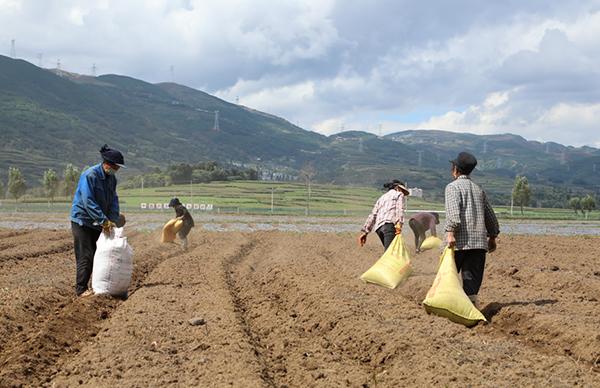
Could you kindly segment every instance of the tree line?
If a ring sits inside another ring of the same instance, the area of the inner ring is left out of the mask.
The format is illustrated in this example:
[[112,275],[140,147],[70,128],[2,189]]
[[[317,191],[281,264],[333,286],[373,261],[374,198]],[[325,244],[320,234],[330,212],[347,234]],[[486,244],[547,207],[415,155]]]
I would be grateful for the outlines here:
[[[156,167],[151,173],[133,176],[126,180],[122,186],[123,188],[150,187],[162,187],[174,184],[192,183],[205,183],[213,181],[236,180],[258,180],[258,171],[251,168],[232,166],[225,167],[214,161],[210,161],[192,165],[184,163],[169,166],[163,171]],[[80,170],[72,164],[68,164],[63,171],[61,176],[53,169],[46,170],[40,182],[43,194],[51,203],[60,194],[70,199],[74,194],[81,173],[89,167],[85,167]],[[26,193],[29,187],[20,169],[15,167],[9,167],[8,180],[5,190],[4,184],[0,180],[0,198],[5,198],[7,195],[17,201]]]
[[[524,176],[516,176],[511,196],[513,204],[520,207],[521,214],[523,215],[523,208],[530,205],[532,194],[532,190],[527,178]],[[587,218],[590,212],[596,209],[596,201],[594,195],[588,194],[583,197],[574,196],[569,198],[566,202],[565,207],[574,210],[577,216],[579,210]]]
[[164,171],[157,167],[150,173],[139,175],[132,177],[125,182],[122,187],[127,188],[152,187],[160,187],[169,186],[173,184],[206,183],[214,181],[239,180],[259,180],[259,174],[257,169],[240,166],[230,165],[224,166],[215,161],[209,161],[195,164],[180,163],[168,166]]
[[[67,197],[72,197],[76,188],[80,174],[80,170],[71,164],[68,164],[63,171],[61,178],[54,169],[49,169],[44,172],[43,177],[40,182],[44,194],[52,203],[59,193]],[[5,188],[3,182],[0,181],[0,197],[4,199],[7,195],[17,201],[25,194],[28,189],[28,185],[20,169],[15,167],[9,167],[8,176],[8,181]]]

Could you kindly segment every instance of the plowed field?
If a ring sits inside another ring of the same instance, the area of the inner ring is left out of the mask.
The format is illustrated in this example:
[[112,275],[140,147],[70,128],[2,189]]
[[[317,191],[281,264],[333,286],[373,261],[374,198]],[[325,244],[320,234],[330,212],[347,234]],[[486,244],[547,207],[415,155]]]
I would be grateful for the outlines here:
[[[489,256],[480,301],[491,323],[468,329],[439,317],[427,315],[420,305],[435,276],[438,252],[426,252],[415,257],[413,275],[396,291],[360,283],[359,276],[383,253],[380,244],[372,237],[363,249],[356,247],[355,234],[270,232],[238,233],[205,232],[195,228],[190,237],[191,249],[184,253],[178,246],[158,244],[158,233],[133,232],[128,236],[135,253],[135,270],[129,298],[125,301],[99,296],[74,298],[75,268],[70,231],[42,230],[0,230],[0,386],[108,386],[131,387],[168,386],[324,386],[561,386],[600,386],[600,246],[598,237],[502,236],[498,251]],[[205,325],[190,325],[191,318],[203,318]]]

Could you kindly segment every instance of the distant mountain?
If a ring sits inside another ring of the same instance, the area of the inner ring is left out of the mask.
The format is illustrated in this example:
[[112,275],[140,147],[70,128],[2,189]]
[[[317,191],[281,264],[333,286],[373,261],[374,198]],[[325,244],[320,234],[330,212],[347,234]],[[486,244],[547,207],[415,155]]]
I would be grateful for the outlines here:
[[[534,186],[536,201],[562,201],[569,192],[596,192],[600,187],[600,150],[588,147],[575,148],[553,143],[532,142],[511,134],[482,136],[430,130],[403,131],[382,137],[359,131],[348,131],[327,137],[298,127],[279,117],[227,102],[203,92],[173,83],[153,84],[125,76],[107,75],[95,77],[39,68],[25,61],[0,56],[0,179],[5,182],[9,165],[22,168],[30,186],[38,185],[44,169],[51,168],[61,171],[68,162],[82,167],[98,161],[98,150],[104,142],[123,151],[129,168],[119,175],[123,178],[142,172],[180,162],[193,163],[210,160],[246,165],[294,176],[306,163],[312,163],[318,171],[317,180],[342,184],[374,185],[395,177],[407,180],[410,186],[421,186],[430,198],[440,198],[449,177],[449,159],[464,149],[475,153],[480,161],[477,177],[498,201],[506,202],[516,174],[526,174]],[[216,110],[218,113],[218,130],[214,130]]]

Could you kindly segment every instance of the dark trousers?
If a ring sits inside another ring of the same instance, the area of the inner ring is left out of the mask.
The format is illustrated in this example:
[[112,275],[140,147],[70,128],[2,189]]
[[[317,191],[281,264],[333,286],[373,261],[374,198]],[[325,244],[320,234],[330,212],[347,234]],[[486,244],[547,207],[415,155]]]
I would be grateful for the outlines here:
[[395,228],[393,223],[386,223],[379,227],[376,231],[376,233],[379,237],[385,249],[387,250],[387,249],[395,237]]
[[420,252],[420,247],[426,237],[426,231],[427,229],[425,228],[418,222],[414,219],[410,219],[409,221],[409,225],[413,232],[415,237],[415,242],[416,252]]
[[457,270],[461,273],[463,281],[463,289],[467,295],[477,295],[481,286],[483,278],[486,256],[486,251],[482,249],[475,249],[471,250],[455,250],[455,259]]
[[96,243],[102,231],[85,226],[81,226],[75,222],[71,222],[72,232],[74,239],[74,248],[76,260],[76,294],[80,295],[88,289],[88,284],[92,273],[94,256],[96,249]]

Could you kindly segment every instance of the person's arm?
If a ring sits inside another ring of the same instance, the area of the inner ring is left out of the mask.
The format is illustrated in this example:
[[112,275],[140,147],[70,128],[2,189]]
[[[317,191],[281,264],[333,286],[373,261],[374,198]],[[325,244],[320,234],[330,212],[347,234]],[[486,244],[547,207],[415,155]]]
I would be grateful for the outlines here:
[[454,247],[456,243],[454,233],[459,226],[461,222],[460,217],[460,195],[459,190],[452,185],[447,185],[445,192],[445,206],[446,214],[445,231],[447,234],[447,243],[449,247]]
[[90,175],[82,176],[79,182],[79,186],[81,194],[82,202],[89,216],[99,225],[103,225],[108,219],[97,202],[95,198],[94,191],[94,187],[98,184],[97,180]]
[[120,211],[119,199],[117,194],[116,191],[116,181],[113,188],[112,186],[112,190],[114,191],[114,197],[112,202],[109,206],[108,215],[107,213],[107,218],[116,223],[119,219]]
[[433,217],[430,217],[430,223],[429,228],[431,235],[432,236],[437,237],[437,235],[436,224],[440,222],[437,222],[435,216],[431,216]]
[[496,238],[499,233],[499,224],[496,216],[494,211],[489,202],[484,191],[483,195],[484,203],[484,215],[485,223],[489,239],[488,242],[488,252],[493,252],[496,248]]
[[358,238],[358,242],[361,247],[366,243],[367,239],[367,235],[371,232],[374,225],[375,224],[380,202],[379,203],[379,199],[375,204],[371,212],[367,218],[362,228],[361,229],[361,233]]
[[406,208],[406,197],[404,194],[400,193],[397,200],[396,204],[394,220],[397,233],[401,232],[404,221],[404,216]]
[[374,225],[376,221],[377,215],[379,208],[380,203],[379,200],[378,200],[373,207],[371,212],[367,218],[362,228],[361,227],[361,232],[367,234],[371,232]]

